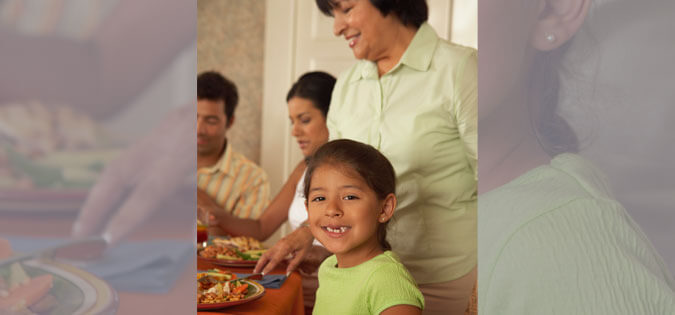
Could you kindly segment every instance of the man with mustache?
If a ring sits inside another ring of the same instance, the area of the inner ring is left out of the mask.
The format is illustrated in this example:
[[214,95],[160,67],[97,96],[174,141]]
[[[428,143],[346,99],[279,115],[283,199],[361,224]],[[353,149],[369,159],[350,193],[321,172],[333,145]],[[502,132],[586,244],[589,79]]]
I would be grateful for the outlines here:
[[221,214],[226,212],[241,218],[258,218],[269,202],[269,183],[266,173],[258,166],[239,153],[233,150],[226,137],[227,130],[234,124],[234,113],[238,100],[237,86],[217,72],[210,71],[199,74],[197,82],[197,142],[198,194],[197,201],[198,207],[209,212],[216,222],[210,222],[211,226],[217,225],[217,221]]

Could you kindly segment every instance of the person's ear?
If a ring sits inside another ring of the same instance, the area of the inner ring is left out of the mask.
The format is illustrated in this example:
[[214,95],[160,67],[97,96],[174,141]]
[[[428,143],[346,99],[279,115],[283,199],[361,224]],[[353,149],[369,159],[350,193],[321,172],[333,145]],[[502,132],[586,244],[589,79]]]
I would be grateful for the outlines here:
[[233,124],[235,120],[235,116],[233,114],[232,117],[228,117],[228,119],[226,125],[226,129],[232,128],[231,127]]
[[386,196],[382,204],[382,208],[379,215],[378,220],[381,224],[389,220],[393,215],[397,204],[397,200],[394,194],[390,192],[390,194]]
[[592,0],[542,0],[540,3],[539,16],[530,40],[532,46],[536,49],[542,51],[550,51],[556,49],[572,38],[582,25],[587,15]]

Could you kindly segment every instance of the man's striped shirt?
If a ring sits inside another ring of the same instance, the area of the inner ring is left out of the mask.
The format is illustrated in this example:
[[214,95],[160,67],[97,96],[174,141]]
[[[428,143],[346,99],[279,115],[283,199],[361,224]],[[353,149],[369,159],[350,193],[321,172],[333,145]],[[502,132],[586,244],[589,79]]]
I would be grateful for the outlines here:
[[234,152],[228,142],[222,158],[213,167],[203,167],[198,170],[198,188],[203,190],[219,204],[236,217],[255,219],[259,218],[269,202],[270,189],[268,179],[264,170],[238,152]]

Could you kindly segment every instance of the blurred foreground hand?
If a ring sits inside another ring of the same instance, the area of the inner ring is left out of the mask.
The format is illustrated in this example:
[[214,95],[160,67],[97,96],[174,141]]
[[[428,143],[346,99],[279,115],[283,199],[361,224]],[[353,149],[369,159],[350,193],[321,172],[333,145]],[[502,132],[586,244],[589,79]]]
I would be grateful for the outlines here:
[[190,175],[196,173],[196,124],[194,103],[172,110],[161,123],[146,136],[133,145],[118,158],[107,165],[103,173],[89,194],[73,227],[72,236],[77,237],[100,235],[112,246],[143,224],[157,211],[163,203],[175,196],[179,189],[184,187]]

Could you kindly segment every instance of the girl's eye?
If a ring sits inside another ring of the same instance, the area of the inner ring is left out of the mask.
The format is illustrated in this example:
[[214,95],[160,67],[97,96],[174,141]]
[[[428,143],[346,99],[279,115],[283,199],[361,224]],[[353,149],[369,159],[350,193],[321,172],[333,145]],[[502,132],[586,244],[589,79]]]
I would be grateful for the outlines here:
[[313,202],[317,202],[324,201],[325,199],[325,197],[321,196],[316,196],[318,197],[314,197],[311,201]]
[[360,199],[357,196],[353,195],[348,195],[343,198],[346,200],[353,200]]
[[309,119],[304,120],[300,121],[304,124],[308,124],[311,120]]

